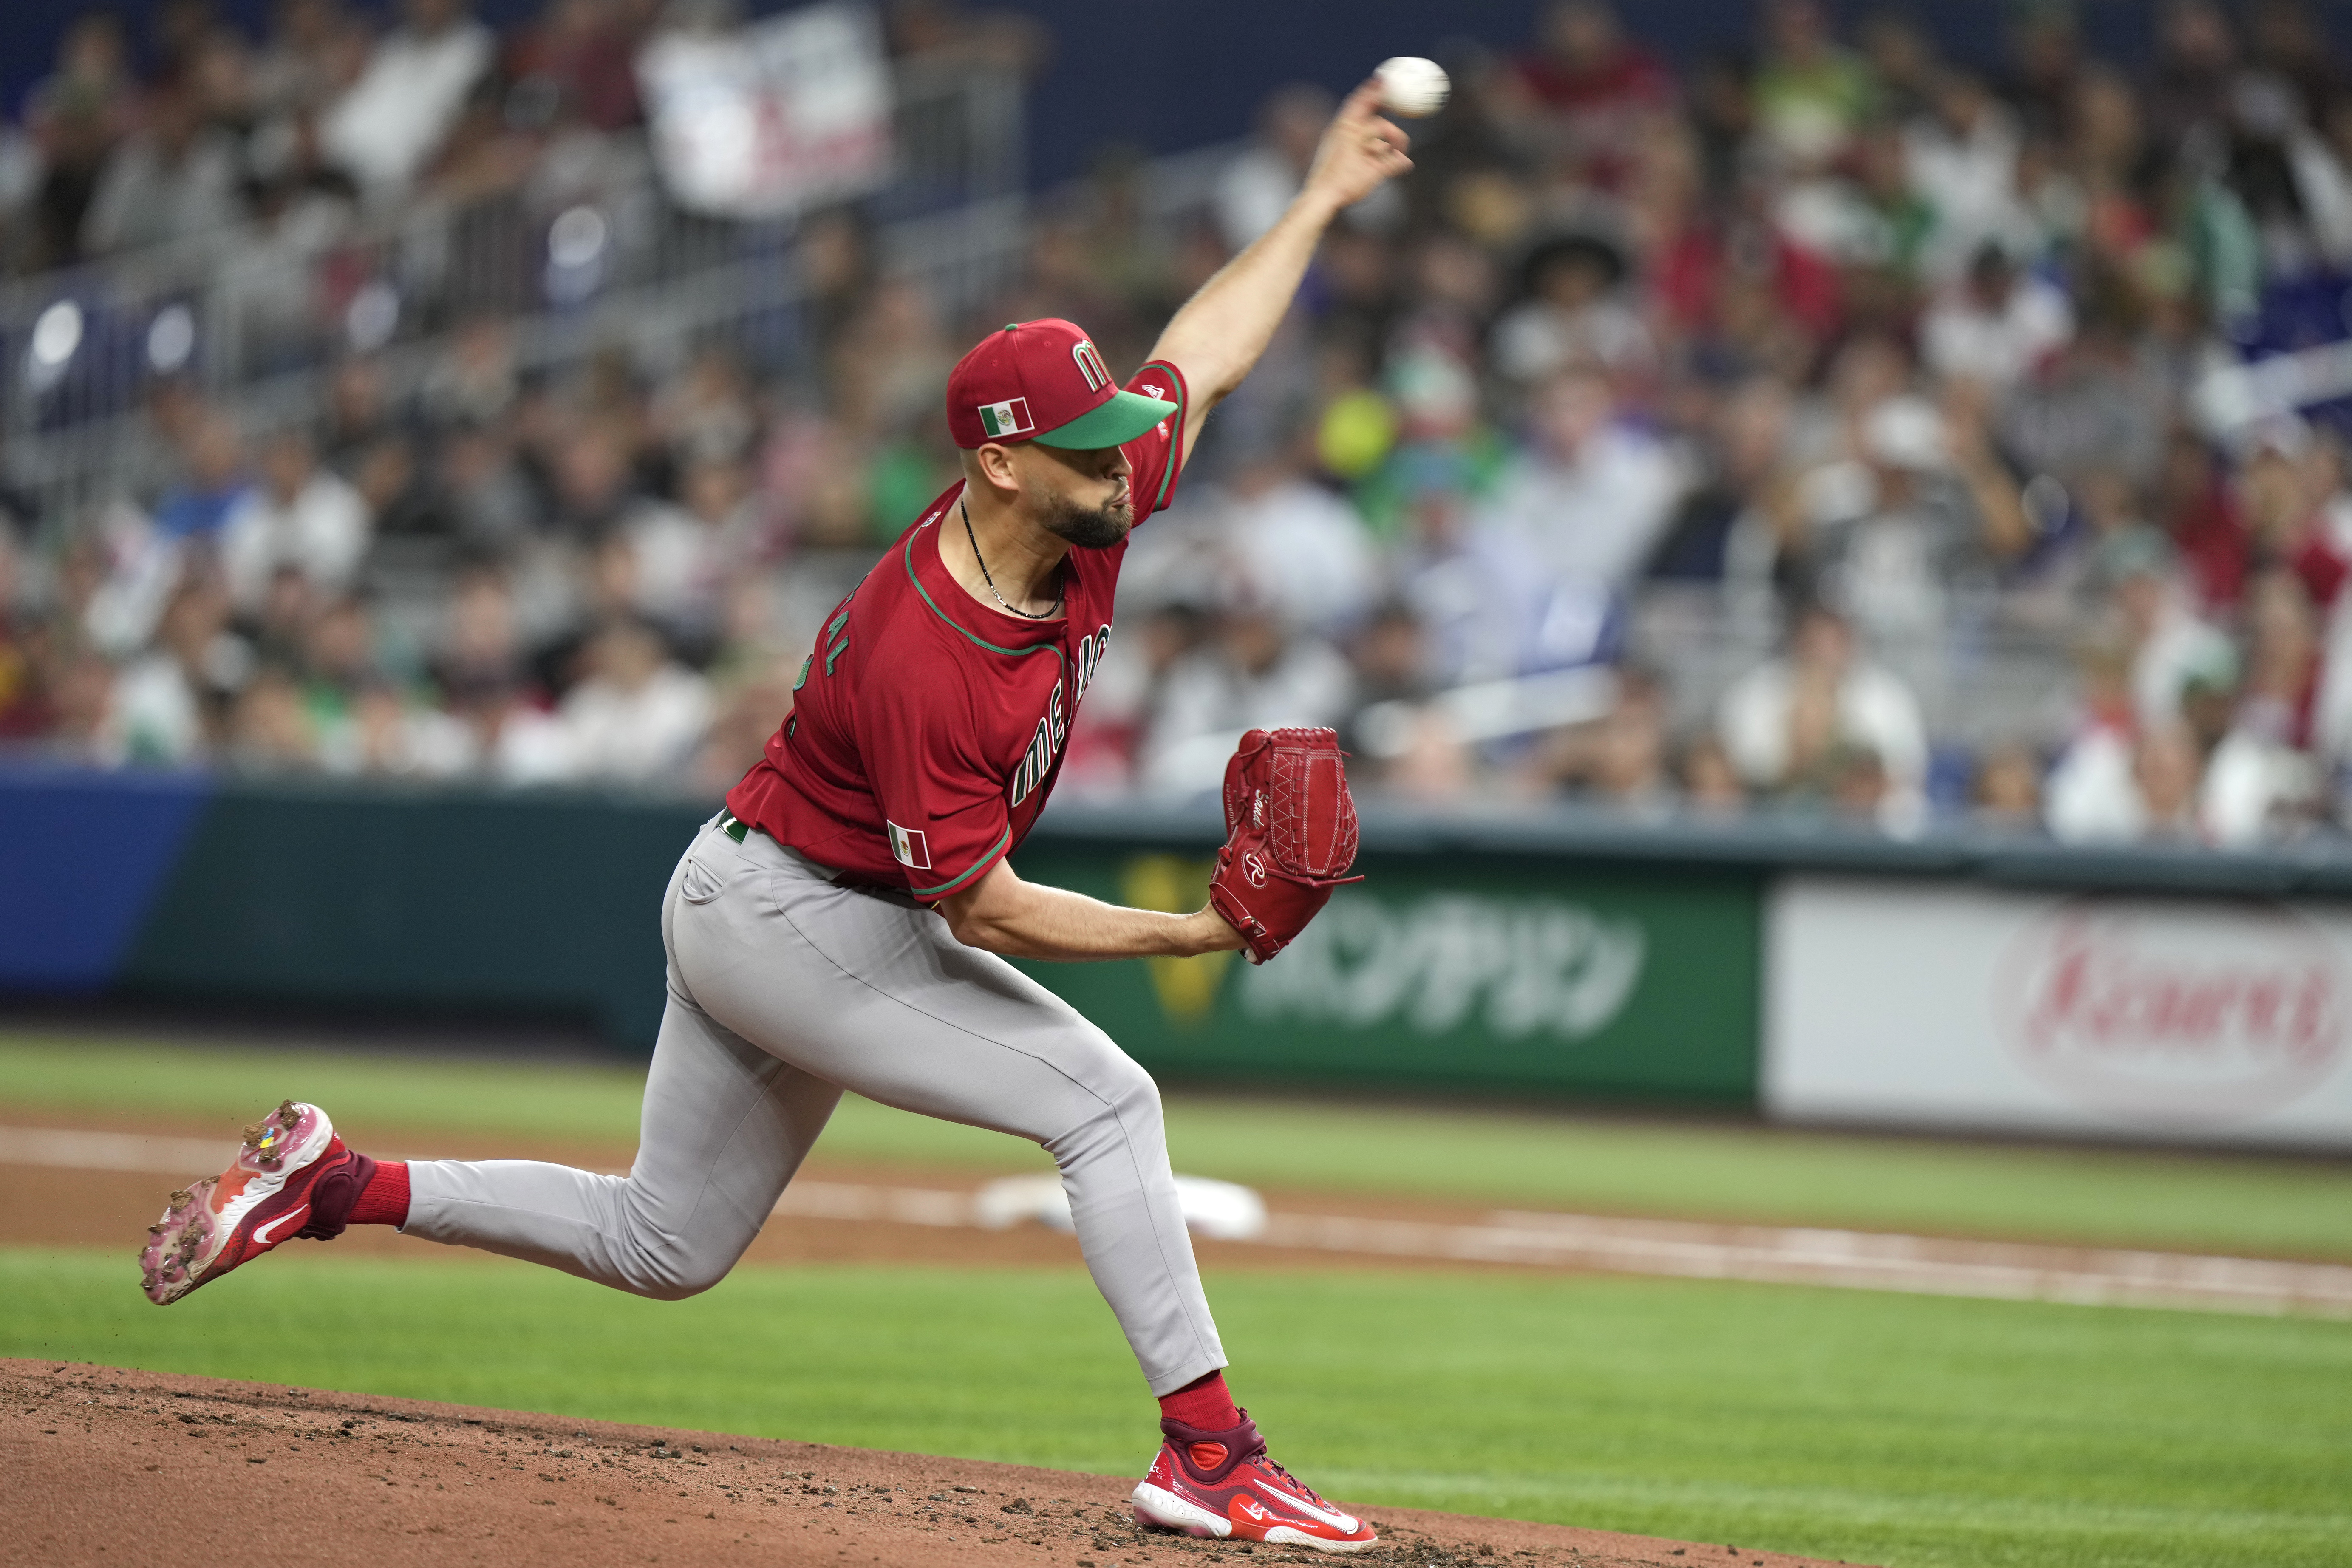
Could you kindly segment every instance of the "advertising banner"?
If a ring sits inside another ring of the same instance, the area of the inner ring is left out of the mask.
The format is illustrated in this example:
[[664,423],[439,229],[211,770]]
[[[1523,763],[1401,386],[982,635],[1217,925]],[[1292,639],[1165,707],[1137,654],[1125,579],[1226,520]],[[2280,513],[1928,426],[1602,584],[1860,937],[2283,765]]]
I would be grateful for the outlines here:
[[2352,907],[2243,899],[2042,894],[1951,884],[1794,875],[1780,879],[1769,900],[1763,1100],[1776,1118],[2229,1143],[2352,1148],[2352,1065],[2346,1060],[2352,1014]]
[[[1368,881],[1340,889],[1324,912],[1273,963],[1254,967],[1235,953],[1088,965],[1033,964],[1029,972],[1077,1005],[1147,1067],[1193,1081],[1218,1078],[1545,1089],[1748,1105],[1755,1092],[1760,883],[1753,874],[1595,868],[1561,861],[1367,855]],[[1205,901],[1210,857],[1119,848],[1034,846],[1019,858],[1022,875],[1141,907],[1189,911]]]

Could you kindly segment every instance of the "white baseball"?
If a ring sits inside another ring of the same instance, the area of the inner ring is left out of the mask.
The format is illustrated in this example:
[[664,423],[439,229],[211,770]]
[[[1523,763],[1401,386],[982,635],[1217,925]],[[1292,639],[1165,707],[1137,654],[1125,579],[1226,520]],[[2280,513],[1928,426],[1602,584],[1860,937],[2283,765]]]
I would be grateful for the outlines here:
[[1448,100],[1451,83],[1445,71],[1433,60],[1417,57],[1394,57],[1384,61],[1376,71],[1384,109],[1407,117],[1424,117],[1437,112]]

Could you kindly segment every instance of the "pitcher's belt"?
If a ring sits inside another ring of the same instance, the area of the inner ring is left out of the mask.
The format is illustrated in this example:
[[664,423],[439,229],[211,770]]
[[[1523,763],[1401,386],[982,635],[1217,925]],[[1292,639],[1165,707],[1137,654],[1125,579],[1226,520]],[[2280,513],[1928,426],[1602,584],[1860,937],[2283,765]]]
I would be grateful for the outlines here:
[[751,831],[759,831],[838,888],[877,897],[912,908],[929,908],[911,897],[904,889],[881,886],[864,881],[845,872],[836,872],[810,859],[799,851],[783,846],[764,829],[744,822],[729,811],[722,810],[719,826],[724,833],[740,845],[745,843]]

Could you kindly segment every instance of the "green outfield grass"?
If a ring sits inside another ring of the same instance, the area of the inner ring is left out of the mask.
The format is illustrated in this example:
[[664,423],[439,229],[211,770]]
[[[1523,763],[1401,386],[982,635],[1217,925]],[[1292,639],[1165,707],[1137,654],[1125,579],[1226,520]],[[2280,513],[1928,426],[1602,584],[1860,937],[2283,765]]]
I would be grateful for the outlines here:
[[[1920,1568],[2334,1568],[2352,1536],[2352,1325],[1688,1282],[1318,1272],[1225,1275],[1211,1280],[1240,1396],[1262,1416],[1282,1457],[1320,1488],[1353,1501],[1545,1520]],[[1153,1413],[1106,1310],[1076,1269],[749,1268],[688,1303],[648,1303],[527,1266],[457,1255],[433,1263],[336,1258],[323,1247],[268,1262],[271,1289],[243,1274],[163,1312],[139,1297],[130,1258],[67,1251],[0,1250],[0,1352],[1129,1474],[1149,1457]]]
[[[2352,1258],[2352,1163],[2075,1151],[1545,1114],[1204,1098],[1178,1093],[1169,1099],[1171,1148],[1181,1169],[1260,1184],[1356,1194],[1388,1194],[1506,1205],[1559,1207]],[[287,1095],[324,1103],[356,1140],[453,1128],[523,1137],[635,1140],[640,1068],[480,1062],[328,1051],[249,1050],[136,1041],[86,1042],[20,1033],[0,1037],[0,1120],[7,1105],[210,1118],[231,1129]],[[1015,1140],[897,1112],[851,1098],[819,1145],[823,1155],[989,1171],[1040,1168],[1044,1155]]]

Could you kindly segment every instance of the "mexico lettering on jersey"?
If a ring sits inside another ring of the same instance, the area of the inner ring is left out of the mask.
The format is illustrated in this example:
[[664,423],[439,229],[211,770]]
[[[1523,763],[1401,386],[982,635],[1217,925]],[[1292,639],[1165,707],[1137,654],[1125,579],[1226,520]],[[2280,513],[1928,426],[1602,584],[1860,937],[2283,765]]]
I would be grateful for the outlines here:
[[[792,714],[726,801],[736,816],[852,880],[936,901],[971,885],[1023,841],[1053,790],[1076,710],[1109,647],[1116,584],[1128,545],[1069,552],[1064,570],[1064,616],[1033,622],[972,598],[944,567],[938,546],[942,527],[956,526],[961,481],[932,503],[826,621],[802,673]],[[1171,500],[1181,466],[1185,386],[1174,366],[1154,363],[1137,374],[1128,389],[1168,401],[1171,417],[1126,447],[1138,522]]]

